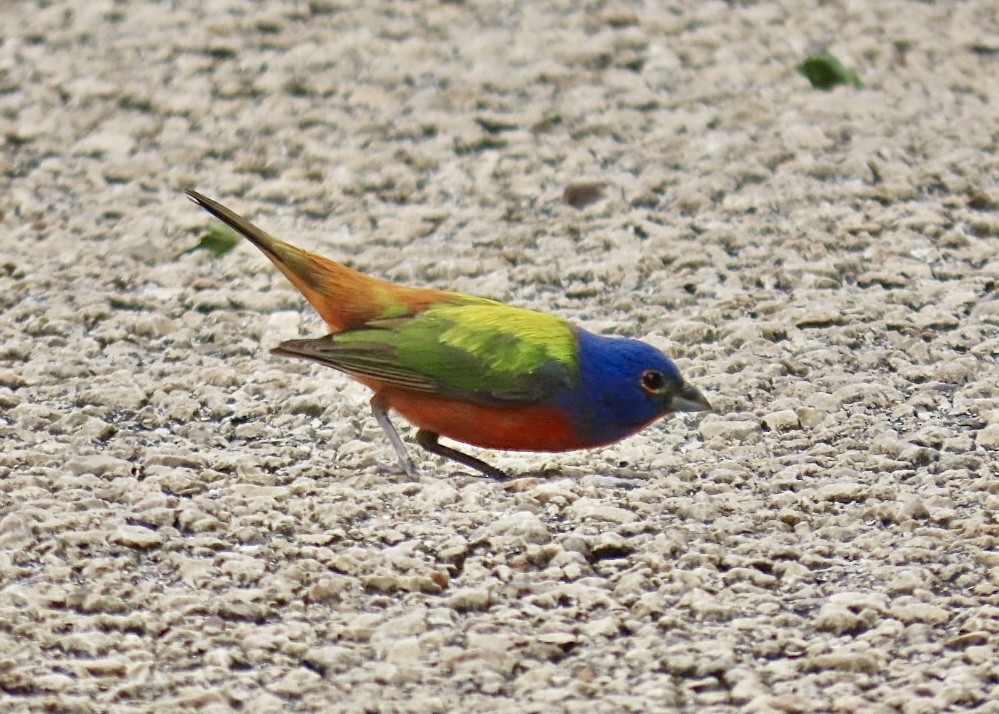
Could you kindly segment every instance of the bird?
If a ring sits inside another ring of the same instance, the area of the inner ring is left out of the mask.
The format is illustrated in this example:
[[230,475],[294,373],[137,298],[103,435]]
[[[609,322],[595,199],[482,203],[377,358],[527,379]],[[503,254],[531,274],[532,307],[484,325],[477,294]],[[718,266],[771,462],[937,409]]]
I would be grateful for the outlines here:
[[191,189],[187,197],[255,245],[302,294],[331,330],[323,337],[283,341],[270,351],[276,355],[309,360],[342,372],[371,389],[370,409],[410,479],[419,473],[389,415],[392,410],[417,428],[415,442],[427,451],[501,481],[512,476],[475,456],[439,442],[440,437],[484,449],[538,452],[561,452],[605,446],[630,436],[669,413],[710,411],[712,405],[698,389],[683,378],[677,366],[661,350],[636,339],[598,335],[552,315],[477,296],[432,288],[410,287],[382,280],[275,238],[225,206]]

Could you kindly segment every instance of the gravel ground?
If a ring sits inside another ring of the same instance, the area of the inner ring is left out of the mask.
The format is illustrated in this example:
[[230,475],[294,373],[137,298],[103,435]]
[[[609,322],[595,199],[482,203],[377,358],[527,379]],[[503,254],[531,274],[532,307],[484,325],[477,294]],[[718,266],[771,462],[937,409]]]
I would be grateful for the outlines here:
[[[671,3],[343,2],[49,2],[0,3],[0,709],[5,712],[564,711],[999,712],[999,182],[999,10],[994,2]],[[483,294],[567,317],[598,331],[641,337],[667,349],[718,409],[708,416],[671,418],[612,448],[564,455],[487,453],[484,458],[526,477],[501,485],[421,454],[422,478],[407,482],[367,409],[365,390],[332,371],[268,355],[280,339],[323,333],[318,317],[250,245],[219,258],[189,249],[211,220],[182,196],[188,187],[218,198],[275,233],[387,279]],[[863,78],[864,89],[813,90],[794,67],[820,42]],[[592,203],[568,205],[565,188],[603,183]]]

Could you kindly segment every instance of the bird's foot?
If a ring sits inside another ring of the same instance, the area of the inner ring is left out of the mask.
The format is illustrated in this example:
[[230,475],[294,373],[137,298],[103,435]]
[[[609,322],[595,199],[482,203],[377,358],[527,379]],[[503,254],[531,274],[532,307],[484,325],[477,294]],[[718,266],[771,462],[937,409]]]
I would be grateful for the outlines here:
[[421,429],[416,433],[416,440],[419,445],[430,452],[459,463],[478,471],[487,477],[499,481],[510,481],[512,477],[505,472],[492,466],[486,462],[470,455],[439,443],[439,434]]

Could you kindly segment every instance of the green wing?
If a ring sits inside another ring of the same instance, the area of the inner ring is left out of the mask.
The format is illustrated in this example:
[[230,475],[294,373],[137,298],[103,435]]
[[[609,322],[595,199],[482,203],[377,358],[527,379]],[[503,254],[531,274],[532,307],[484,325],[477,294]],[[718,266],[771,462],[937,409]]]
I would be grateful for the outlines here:
[[436,304],[417,315],[371,322],[362,327],[311,340],[295,340],[282,343],[275,353],[314,360],[350,374],[406,389],[432,395],[465,399],[485,404],[512,406],[537,402],[572,384],[576,376],[576,338],[571,326],[560,318],[484,300],[468,304]]

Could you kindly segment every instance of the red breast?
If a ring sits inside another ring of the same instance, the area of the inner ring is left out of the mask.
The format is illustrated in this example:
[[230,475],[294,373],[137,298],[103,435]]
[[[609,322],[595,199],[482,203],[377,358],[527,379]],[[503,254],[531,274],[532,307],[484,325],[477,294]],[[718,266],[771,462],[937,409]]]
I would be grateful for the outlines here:
[[585,448],[593,444],[582,443],[573,428],[560,411],[553,407],[540,405],[511,407],[489,406],[432,396],[369,384],[377,392],[384,396],[388,405],[415,426],[454,440],[479,447],[504,450],[557,452]]

